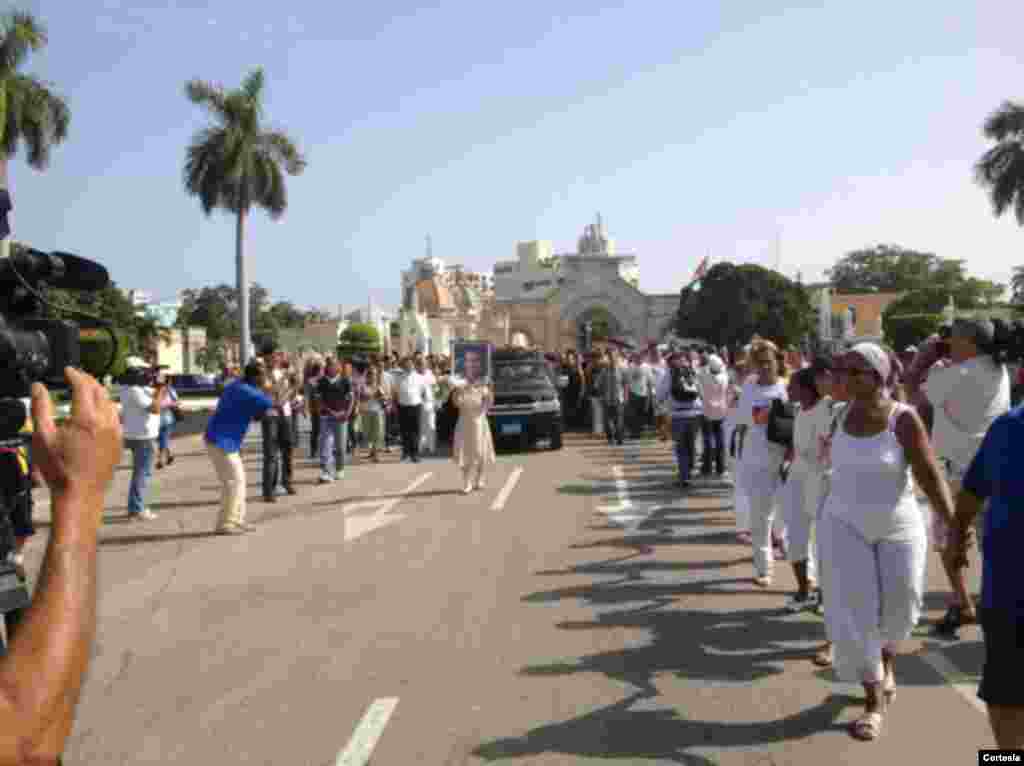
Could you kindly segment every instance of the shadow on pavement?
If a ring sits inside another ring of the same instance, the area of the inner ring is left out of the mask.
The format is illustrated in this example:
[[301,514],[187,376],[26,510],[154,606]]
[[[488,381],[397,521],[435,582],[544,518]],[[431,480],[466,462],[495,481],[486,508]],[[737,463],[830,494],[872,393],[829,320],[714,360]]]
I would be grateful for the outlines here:
[[214,530],[197,532],[158,534],[132,535],[105,537],[101,537],[98,543],[99,546],[121,546],[145,543],[174,542],[191,539],[200,539],[219,536]]

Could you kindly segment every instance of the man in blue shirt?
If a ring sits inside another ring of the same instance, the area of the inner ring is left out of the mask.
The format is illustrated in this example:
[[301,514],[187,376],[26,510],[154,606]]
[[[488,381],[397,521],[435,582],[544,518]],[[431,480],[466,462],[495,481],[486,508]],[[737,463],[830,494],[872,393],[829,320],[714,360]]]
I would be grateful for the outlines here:
[[1024,536],[1024,471],[1019,470],[1024,452],[1024,407],[1019,407],[995,419],[964,476],[957,500],[956,515],[945,551],[948,568],[965,566],[971,526],[987,499],[989,505],[984,517],[982,572],[981,623],[985,645],[985,661],[978,696],[987,703],[990,720],[998,747],[1004,749],[1024,749],[1024,591],[1020,584],[1020,543]]
[[222,506],[217,532],[221,534],[236,535],[250,531],[254,527],[245,521],[246,478],[244,465],[240,455],[241,446],[252,420],[262,415],[274,405],[268,391],[269,387],[262,364],[254,360],[247,365],[243,379],[229,384],[220,397],[217,407],[208,424],[205,435],[207,449],[222,485]]

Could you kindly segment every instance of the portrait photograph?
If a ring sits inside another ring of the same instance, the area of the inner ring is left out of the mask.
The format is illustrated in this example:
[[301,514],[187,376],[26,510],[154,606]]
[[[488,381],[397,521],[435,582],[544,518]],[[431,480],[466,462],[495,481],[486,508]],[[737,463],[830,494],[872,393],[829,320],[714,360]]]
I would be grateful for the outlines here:
[[479,341],[461,341],[452,343],[453,374],[457,378],[471,384],[482,383],[490,383],[492,379],[491,354],[492,350],[490,343]]

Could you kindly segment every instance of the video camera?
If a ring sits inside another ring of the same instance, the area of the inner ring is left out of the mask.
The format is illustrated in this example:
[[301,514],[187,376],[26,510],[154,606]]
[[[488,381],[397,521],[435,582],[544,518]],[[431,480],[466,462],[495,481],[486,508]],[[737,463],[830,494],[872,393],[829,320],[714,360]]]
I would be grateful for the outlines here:
[[[117,342],[110,323],[93,316],[79,322],[43,317],[42,308],[47,303],[37,289],[41,284],[69,290],[98,291],[109,285],[109,273],[98,263],[63,252],[45,253],[24,247],[15,249],[8,258],[0,259],[0,448],[8,452],[27,445],[30,437],[22,432],[29,416],[27,403],[32,383],[41,382],[53,390],[67,387],[63,369],[80,365],[80,328],[84,326],[107,330],[112,340],[109,370],[117,353]],[[15,538],[11,517],[12,508],[5,501],[0,504],[0,615],[14,615],[29,604],[29,595],[22,575],[10,560]],[[31,488],[6,486],[14,483],[14,477],[0,476],[0,496],[10,499]]]

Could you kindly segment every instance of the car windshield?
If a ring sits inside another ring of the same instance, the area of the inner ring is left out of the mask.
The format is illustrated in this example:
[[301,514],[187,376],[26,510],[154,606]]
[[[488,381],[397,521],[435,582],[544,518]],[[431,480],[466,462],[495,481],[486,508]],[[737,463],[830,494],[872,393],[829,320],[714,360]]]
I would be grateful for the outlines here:
[[535,384],[550,380],[544,365],[537,363],[503,363],[495,365],[495,373],[496,383],[513,385],[529,383]]

